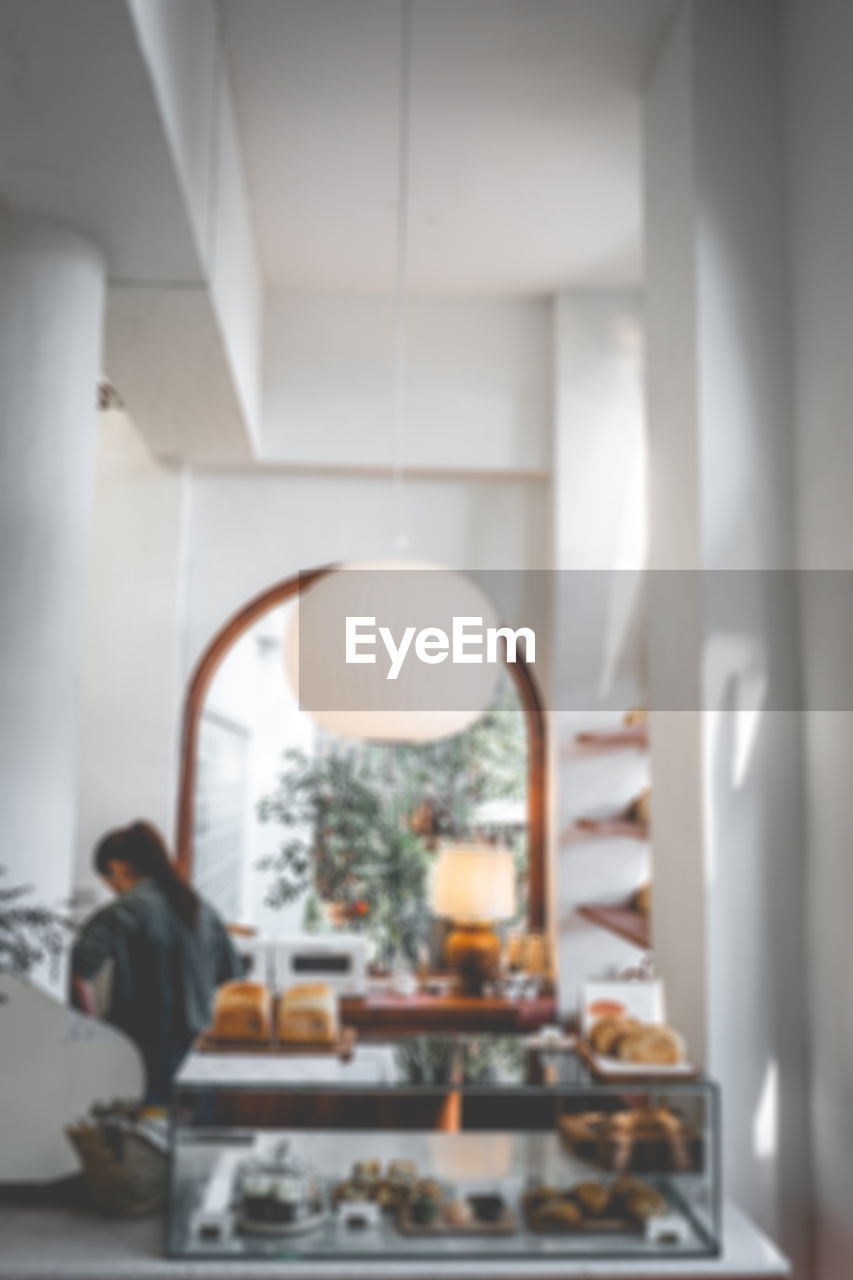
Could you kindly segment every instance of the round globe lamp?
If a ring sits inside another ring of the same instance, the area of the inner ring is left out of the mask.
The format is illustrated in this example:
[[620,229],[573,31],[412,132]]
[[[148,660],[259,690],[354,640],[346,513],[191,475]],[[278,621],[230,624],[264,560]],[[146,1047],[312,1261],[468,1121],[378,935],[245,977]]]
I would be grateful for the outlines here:
[[303,711],[330,733],[365,741],[428,741],[456,734],[481,717],[492,701],[499,674],[497,664],[443,661],[426,663],[409,654],[395,678],[387,679],[388,657],[381,644],[356,662],[344,661],[344,619],[370,616],[398,640],[408,628],[440,627],[450,633],[454,617],[478,618],[484,628],[497,626],[496,611],[477,583],[463,573],[422,561],[390,560],[342,563],[316,579],[301,593],[290,619],[283,648],[287,677]]

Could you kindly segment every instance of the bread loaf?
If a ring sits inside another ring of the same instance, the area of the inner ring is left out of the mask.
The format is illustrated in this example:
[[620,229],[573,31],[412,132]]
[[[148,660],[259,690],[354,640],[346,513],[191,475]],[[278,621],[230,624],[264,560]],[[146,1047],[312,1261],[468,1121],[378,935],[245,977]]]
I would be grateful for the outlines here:
[[642,1025],[638,1020],[629,1016],[624,1015],[612,1017],[605,1017],[595,1022],[590,1031],[590,1040],[596,1052],[605,1056],[613,1054],[620,1039],[629,1032],[640,1029]]
[[333,1043],[339,1036],[338,1004],[335,995],[327,984],[306,984],[290,987],[280,998],[277,1023],[278,1040],[285,1042],[310,1042]]
[[229,1041],[264,1041],[270,1039],[272,1023],[272,1006],[270,993],[263,983],[240,981],[233,981],[220,987],[216,997],[214,1013],[213,1034],[214,1039]]
[[682,1037],[676,1032],[667,1026],[647,1026],[629,1032],[620,1038],[615,1048],[615,1053],[621,1061],[640,1064],[659,1065],[678,1065],[684,1061],[685,1049]]

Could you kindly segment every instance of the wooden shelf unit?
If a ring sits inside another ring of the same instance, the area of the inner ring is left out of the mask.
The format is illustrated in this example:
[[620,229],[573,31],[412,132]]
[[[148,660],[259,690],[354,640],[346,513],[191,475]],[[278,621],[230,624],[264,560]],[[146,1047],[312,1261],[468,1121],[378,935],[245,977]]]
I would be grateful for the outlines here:
[[638,750],[648,750],[649,742],[648,725],[635,725],[622,727],[612,730],[591,730],[578,732],[575,736],[575,740],[578,745],[596,752],[602,752],[631,749]]
[[623,815],[616,815],[612,817],[602,818],[583,817],[576,820],[575,825],[576,829],[591,837],[606,839],[611,838],[627,838],[644,841],[649,839],[649,828],[647,824],[634,820]]
[[643,913],[629,906],[587,905],[578,908],[578,913],[585,919],[608,930],[631,944],[643,949],[651,949],[649,918]]

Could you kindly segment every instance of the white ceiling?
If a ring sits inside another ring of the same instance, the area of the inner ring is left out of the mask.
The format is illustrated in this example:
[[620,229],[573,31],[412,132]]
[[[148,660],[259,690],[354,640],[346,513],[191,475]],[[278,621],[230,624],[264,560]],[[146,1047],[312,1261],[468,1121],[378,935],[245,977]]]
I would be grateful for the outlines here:
[[[641,276],[641,91],[648,65],[676,6],[676,0],[414,0],[411,143],[410,285],[413,291],[448,294],[542,294],[565,288],[636,284]],[[400,0],[223,0],[226,40],[263,274],[274,288],[372,293],[390,288],[394,272],[400,29]]]

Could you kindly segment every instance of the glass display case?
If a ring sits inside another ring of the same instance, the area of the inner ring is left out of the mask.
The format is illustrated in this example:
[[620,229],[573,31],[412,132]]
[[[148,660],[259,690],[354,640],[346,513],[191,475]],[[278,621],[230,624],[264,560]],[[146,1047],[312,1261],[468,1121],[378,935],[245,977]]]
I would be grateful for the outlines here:
[[358,1046],[350,1060],[261,1053],[191,1053],[178,1076],[173,1096],[171,1177],[166,1245],[169,1256],[188,1258],[260,1258],[290,1260],[467,1258],[471,1259],[694,1258],[717,1254],[720,1238],[719,1100],[716,1086],[706,1079],[599,1083],[571,1053],[531,1050],[521,1038],[421,1038]]

